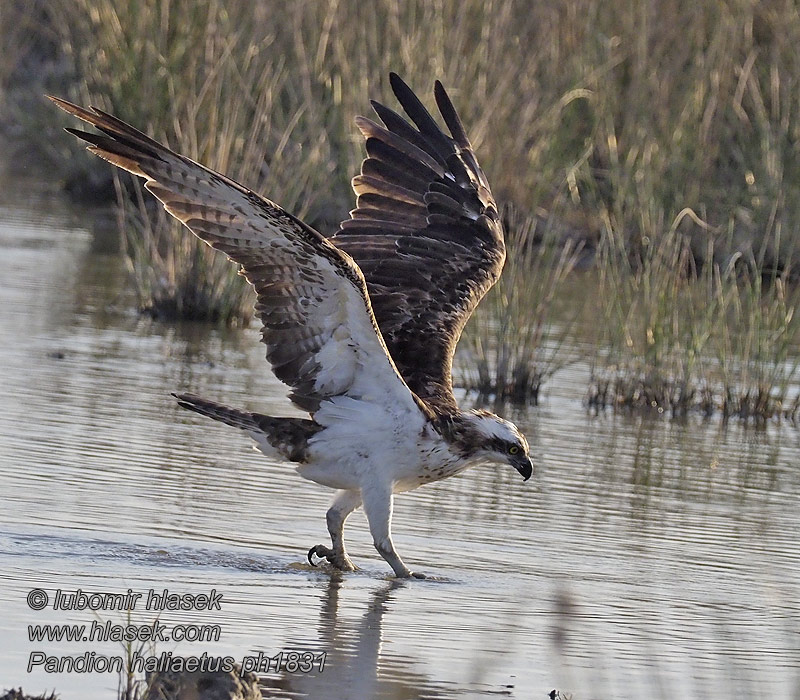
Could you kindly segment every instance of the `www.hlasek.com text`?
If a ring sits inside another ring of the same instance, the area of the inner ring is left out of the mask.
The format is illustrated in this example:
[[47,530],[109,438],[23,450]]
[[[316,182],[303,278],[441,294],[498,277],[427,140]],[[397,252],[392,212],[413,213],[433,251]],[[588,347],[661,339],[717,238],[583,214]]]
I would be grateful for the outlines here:
[[218,642],[223,634],[220,624],[177,624],[168,626],[156,620],[150,623],[141,625],[94,621],[89,626],[81,624],[46,624],[28,625],[28,637],[31,642],[147,642]]

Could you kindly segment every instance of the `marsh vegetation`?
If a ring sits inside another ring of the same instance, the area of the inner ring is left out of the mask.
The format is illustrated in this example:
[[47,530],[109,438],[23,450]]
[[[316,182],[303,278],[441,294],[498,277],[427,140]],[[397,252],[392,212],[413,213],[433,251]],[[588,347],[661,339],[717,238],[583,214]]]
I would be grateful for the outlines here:
[[[178,150],[260,191],[328,234],[353,204],[348,179],[357,172],[364,148],[351,119],[367,110],[367,97],[387,100],[389,70],[398,72],[423,95],[436,76],[448,86],[499,201],[509,207],[509,262],[504,278],[467,330],[461,378],[467,387],[502,398],[535,401],[541,386],[567,359],[557,349],[573,324],[553,320],[565,283],[585,274],[586,302],[575,323],[591,328],[596,366],[587,397],[592,407],[615,405],[682,416],[691,411],[759,419],[796,417],[797,276],[795,263],[800,215],[799,9],[792,3],[721,0],[706,3],[672,0],[655,4],[572,0],[550,3],[474,0],[438,2],[228,3],[221,0],[78,0],[49,2],[13,0],[3,5],[1,73],[5,111],[18,116],[16,139],[42,140],[43,124],[59,124],[59,116],[21,97],[18,87],[38,50],[59,66],[43,72],[44,89],[107,109]],[[127,179],[117,185],[124,250],[142,309],[160,318],[185,317],[234,324],[249,321],[251,294],[229,265],[163,217]],[[78,162],[74,180],[101,166],[81,156],[76,145],[54,135],[47,141],[60,151],[52,162]]]
[[[329,698],[332,686],[358,698],[369,684],[379,697],[544,697],[555,687],[581,698],[789,698],[796,697],[800,543],[796,535],[800,488],[800,449],[795,428],[777,423],[756,431],[738,422],[659,420],[613,411],[597,417],[579,409],[590,368],[580,354],[595,341],[591,325],[578,318],[559,352],[580,358],[554,375],[542,409],[505,406],[502,411],[533,438],[538,474],[525,488],[511,469],[487,465],[398,499],[393,518],[414,551],[414,560],[445,581],[412,585],[387,580],[363,514],[354,514],[352,553],[364,571],[338,579],[306,565],[306,547],[319,539],[330,495],[283,466],[254,454],[241,432],[194,419],[175,405],[169,390],[193,390],[233,406],[284,411],[286,389],[266,370],[256,331],[193,323],[155,323],[131,313],[132,293],[121,259],[103,244],[114,240],[114,229],[86,230],[86,208],[76,209],[39,176],[3,178],[0,190],[0,299],[3,340],[0,344],[0,493],[5,493],[2,528],[0,606],[9,612],[0,652],[0,681],[36,693],[56,688],[61,698],[108,700],[115,678],[107,674],[29,672],[28,624],[93,622],[89,613],[59,617],[26,606],[26,593],[34,584],[48,589],[119,592],[171,589],[199,593],[225,590],[223,613],[163,613],[163,624],[223,624],[220,644],[167,646],[181,655],[242,656],[256,650],[308,649],[328,654],[324,674],[268,674],[269,687],[283,697]],[[568,274],[551,314],[561,320],[564,302],[595,289],[596,272]],[[83,647],[101,654],[120,655],[117,641]],[[49,647],[60,655],[80,653],[75,643]],[[138,610],[133,619],[148,626],[156,614]],[[21,430],[27,416],[36,425]]]

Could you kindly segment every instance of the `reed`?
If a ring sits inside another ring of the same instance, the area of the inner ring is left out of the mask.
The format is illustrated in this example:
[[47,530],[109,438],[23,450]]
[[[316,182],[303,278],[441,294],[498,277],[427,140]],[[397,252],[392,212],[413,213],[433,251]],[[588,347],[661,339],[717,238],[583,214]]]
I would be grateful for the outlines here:
[[[510,65],[519,66],[533,87],[540,62],[526,60],[528,42],[514,41],[512,52],[494,37],[535,32],[537,16],[508,3],[420,3],[399,7],[394,3],[270,3],[234,5],[216,0],[98,1],[81,0],[60,5],[63,45],[80,79],[73,87],[73,98],[108,109],[193,158],[238,179],[331,234],[352,203],[348,178],[356,172],[364,148],[350,120],[366,109],[366,95],[387,93],[386,75],[396,69],[422,91],[436,75],[447,83],[488,169],[497,163],[512,164],[516,177],[499,177],[498,190],[508,197],[520,196],[529,210],[542,184],[529,165],[573,98],[560,99],[541,116],[535,92],[520,94]],[[251,305],[250,294],[229,266],[152,208],[133,185],[120,188],[125,251],[143,310],[155,316],[248,322]],[[527,136],[524,150],[504,135],[522,129]]]
[[[604,321],[596,339],[599,349],[588,397],[589,406],[611,405],[684,417],[690,410],[762,420],[779,414],[792,415],[793,402],[786,396],[797,369],[789,360],[797,339],[792,314],[797,302],[793,257],[798,244],[798,160],[790,145],[799,125],[791,97],[800,67],[790,42],[800,31],[797,8],[766,3],[708,3],[692,7],[686,2],[660,4],[658,32],[649,9],[621,23],[641,30],[639,44],[624,42],[615,48],[619,59],[609,73],[624,72],[627,88],[614,90],[606,72],[597,78],[592,105],[596,114],[592,153],[573,170],[574,195],[596,212],[599,228],[598,270],[600,291],[596,313]],[[663,29],[670,18],[684,35],[678,46]]]
[[[792,367],[783,376],[753,357],[790,356],[793,323],[781,323],[795,304],[792,257],[800,229],[800,111],[795,107],[800,75],[800,10],[792,3],[715,0],[706,4],[681,0],[639,4],[577,0],[536,4],[515,0],[298,3],[167,0],[58,0],[47,5],[42,31],[60,37],[71,97],[110,109],[180,151],[235,177],[331,234],[352,203],[349,181],[364,154],[351,116],[366,111],[366,95],[391,102],[386,77],[390,69],[399,72],[423,95],[435,76],[444,81],[458,107],[499,202],[511,204],[521,217],[548,220],[553,231],[571,231],[597,254],[607,352],[600,358],[591,400],[599,402],[613,382],[636,404],[654,405],[679,416],[693,403],[715,411],[730,388],[727,413],[737,413],[736,396],[763,396],[757,385],[789,386]],[[163,224],[126,184],[125,244],[143,308],[159,316],[183,315],[246,323],[251,299],[232,269],[172,224]],[[527,384],[534,395],[538,369],[517,370],[502,337],[513,324],[531,346],[548,347],[530,326],[531,308],[505,291],[486,301],[497,316],[492,346],[485,327],[483,357],[471,385]],[[756,290],[731,259],[746,260],[784,286],[779,298],[774,282]],[[554,246],[539,249],[557,280],[567,266],[554,233]],[[4,22],[2,46],[20,45]],[[11,81],[13,47],[0,80]],[[515,264],[541,264],[516,252]],[[526,277],[509,268],[513,280]]]
[[560,292],[578,260],[581,246],[571,241],[563,242],[548,222],[540,222],[511,210],[506,215],[508,256],[503,275],[479,307],[465,330],[459,365],[461,383],[467,390],[476,391],[481,399],[537,404],[542,384],[572,359],[563,352],[563,345],[571,326],[570,322],[555,323],[554,313]]
[[[246,3],[233,9],[213,0],[198,2],[171,0],[153,3],[80,1],[65,7],[64,25],[71,33],[65,41],[83,79],[75,88],[78,98],[116,113],[178,151],[269,196],[302,218],[319,219],[327,210],[336,170],[335,145],[321,127],[326,121],[325,110],[312,115],[311,105],[290,81],[284,57],[258,16],[259,9]],[[128,179],[118,188],[124,246],[142,310],[158,317],[247,323],[252,312],[252,293],[232,266],[166,216]],[[87,30],[92,40],[84,41]]]
[[[795,312],[800,302],[800,288],[786,280],[794,278],[790,251],[780,272],[765,273],[762,259],[737,253],[729,257],[724,266],[713,261],[697,268],[686,236],[679,233],[678,218],[666,233],[660,234],[652,246],[647,238],[642,257],[632,258],[611,233],[605,238],[600,280],[603,331],[596,342],[607,350],[599,355],[587,399],[590,407],[614,406],[684,416],[693,411],[761,422],[770,419],[797,419],[799,398],[789,398],[798,373],[797,344],[800,328]],[[762,252],[781,244],[773,235],[765,235]],[[716,257],[710,240],[707,260]]]
[[[720,410],[724,419],[734,417],[762,422],[769,419],[797,421],[800,398],[797,388],[798,364],[797,343],[800,336],[800,320],[795,312],[800,304],[800,289],[774,273],[764,276],[753,256],[744,260],[744,270],[732,275],[727,289],[723,310],[727,318],[720,321],[715,343],[721,389]],[[791,262],[784,271],[785,277],[791,277]]]
[[[680,222],[690,212],[685,212],[674,220],[665,232],[652,231],[652,236],[642,236],[639,255],[631,255],[623,235],[610,224],[600,249],[599,290],[600,308],[595,311],[601,320],[595,342],[606,351],[599,353],[588,403],[593,406],[610,404],[650,409],[684,416],[698,396],[698,378],[704,376],[707,345],[716,314],[715,303],[718,299],[712,278],[695,267],[687,237],[679,232]],[[713,275],[713,267],[707,265],[706,269]]]
[[[735,244],[758,239],[770,218],[782,221],[785,231],[798,230],[798,157],[792,145],[800,123],[793,96],[800,77],[800,13],[794,4],[729,0],[700,3],[678,0],[636,6],[621,1],[567,0],[556,4],[490,0],[397,3],[385,0],[365,4],[347,0],[330,3],[231,3],[220,0],[60,1],[55,21],[63,36],[64,51],[75,67],[74,95],[103,104],[179,147],[216,143],[212,129],[234,125],[239,141],[263,135],[226,116],[259,104],[261,121],[283,120],[273,140],[261,140],[262,156],[278,143],[287,123],[300,111],[287,144],[307,156],[318,145],[331,157],[323,177],[304,185],[300,201],[315,197],[325,219],[341,215],[353,202],[347,183],[361,157],[360,138],[352,127],[352,115],[366,110],[366,95],[387,96],[387,71],[396,70],[421,91],[438,76],[450,89],[499,198],[531,214],[536,206],[548,209],[566,194],[570,205],[562,215],[589,233],[602,235],[606,210],[614,214],[636,248],[639,202],[651,199],[649,210],[665,212],[668,220],[690,206],[716,230],[736,229]],[[188,100],[201,110],[193,112],[181,106]],[[274,174],[277,181],[289,180],[289,172]],[[214,147],[197,155],[216,158]],[[223,119],[205,117],[206,108]]]

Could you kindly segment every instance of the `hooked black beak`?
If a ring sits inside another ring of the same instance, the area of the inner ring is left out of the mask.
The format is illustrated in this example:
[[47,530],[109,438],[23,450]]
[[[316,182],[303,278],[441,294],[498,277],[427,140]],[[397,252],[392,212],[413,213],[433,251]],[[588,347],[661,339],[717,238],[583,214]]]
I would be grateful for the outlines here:
[[533,466],[529,457],[525,456],[520,459],[512,462],[512,466],[522,475],[524,481],[526,481],[532,476],[533,470]]

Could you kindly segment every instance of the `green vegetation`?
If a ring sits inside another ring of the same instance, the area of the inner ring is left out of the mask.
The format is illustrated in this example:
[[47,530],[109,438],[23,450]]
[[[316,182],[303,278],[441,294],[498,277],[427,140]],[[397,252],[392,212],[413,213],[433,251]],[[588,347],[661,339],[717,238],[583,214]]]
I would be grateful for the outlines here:
[[572,359],[561,352],[571,324],[556,325],[552,321],[556,296],[576,264],[580,250],[572,241],[562,242],[548,223],[522,217],[511,210],[506,215],[508,258],[502,277],[477,309],[460,347],[463,355],[461,383],[469,390],[475,390],[482,399],[508,400],[518,403],[538,404],[541,385]]
[[[800,301],[800,288],[767,268],[754,256],[734,253],[723,266],[717,262],[709,241],[708,262],[698,267],[686,237],[678,233],[680,218],[665,233],[644,247],[642,257],[632,260],[630,254],[611,233],[604,238],[599,268],[601,296],[598,315],[603,321],[597,343],[605,350],[599,355],[588,401],[594,408],[611,405],[645,409],[680,417],[695,409],[709,416],[719,410],[724,418],[735,416],[748,419],[786,418],[796,420],[798,404],[788,396],[797,365],[794,355],[799,323],[794,311]],[[794,278],[790,259],[786,259],[783,277]]]
[[[235,3],[222,0],[34,0],[11,0],[2,11],[0,80],[5,88],[17,83],[27,55],[41,45],[56,46],[63,64],[49,90],[105,108],[190,156],[247,184],[329,233],[352,205],[349,181],[364,154],[352,117],[367,112],[367,97],[390,101],[387,74],[396,70],[427,100],[434,77],[443,80],[457,105],[499,202],[512,206],[511,259],[505,278],[467,332],[465,383],[485,394],[536,401],[539,385],[563,362],[558,348],[566,328],[553,326],[552,312],[580,248],[584,259],[595,254],[600,293],[588,301],[599,347],[589,404],[653,408],[677,416],[694,409],[726,416],[796,417],[797,400],[789,396],[795,372],[797,282],[792,270],[800,220],[800,52],[800,11],[796,4],[765,0],[668,1],[656,3],[580,0],[544,3],[504,0],[296,3]],[[164,219],[128,181],[120,187],[125,248],[143,308],[154,314],[246,323],[251,306],[249,293],[230,265]],[[26,111],[32,129],[60,118],[50,112],[46,118]]]

